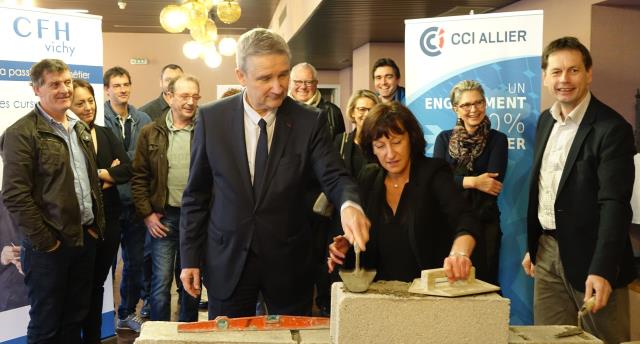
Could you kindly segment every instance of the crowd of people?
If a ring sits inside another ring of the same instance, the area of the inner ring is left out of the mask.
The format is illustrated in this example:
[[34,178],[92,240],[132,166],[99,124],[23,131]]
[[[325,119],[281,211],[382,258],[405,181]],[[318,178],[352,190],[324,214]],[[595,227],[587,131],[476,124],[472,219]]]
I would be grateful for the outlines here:
[[[94,91],[89,82],[72,79],[69,68],[62,60],[44,59],[31,68],[32,87],[39,100],[35,108],[7,129],[0,142],[4,162],[2,198],[23,239],[2,252],[2,265],[15,264],[23,275],[31,308],[27,342],[99,343],[104,283],[121,246],[123,266],[117,329],[139,331],[144,318],[168,322],[171,317],[171,286],[175,277],[179,298],[179,321],[197,321],[202,287],[207,287],[209,318],[250,316],[257,314],[311,315],[314,301],[321,317],[330,315],[330,283],[337,280],[336,267],[353,265],[355,242],[363,252],[362,265],[377,270],[376,280],[412,281],[424,269],[443,267],[450,281],[466,279],[474,265],[479,279],[498,284],[501,233],[498,201],[508,169],[507,135],[491,128],[483,86],[475,80],[460,80],[449,93],[456,126],[437,135],[433,158],[425,157],[425,136],[415,116],[407,109],[398,66],[389,58],[378,59],[370,72],[376,91],[356,90],[349,99],[345,115],[319,92],[317,69],[307,62],[291,66],[291,54],[284,39],[270,30],[254,29],[240,36],[236,56],[236,75],[243,88],[200,107],[200,81],[173,63],[160,70],[160,96],[138,109],[130,104],[132,77],[123,67],[112,67],[104,73],[105,104],[101,109],[96,103]],[[584,328],[611,344],[629,340],[629,309],[624,287],[635,277],[628,234],[635,151],[630,124],[590,93],[592,63],[589,51],[575,38],[565,36],[548,44],[541,59],[544,83],[557,102],[541,115],[537,130],[527,216],[528,250],[521,265],[535,280],[534,307],[536,324],[575,324],[575,314],[585,300],[595,295],[595,308],[585,319]],[[98,109],[104,110],[105,126],[94,124]],[[345,118],[352,123],[353,131],[345,132]],[[139,315],[135,307],[142,299],[143,305]]]

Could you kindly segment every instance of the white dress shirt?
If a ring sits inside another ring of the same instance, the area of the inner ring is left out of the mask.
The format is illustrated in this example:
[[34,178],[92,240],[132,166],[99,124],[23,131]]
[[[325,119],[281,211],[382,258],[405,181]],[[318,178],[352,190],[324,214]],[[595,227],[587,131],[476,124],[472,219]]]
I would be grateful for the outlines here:
[[276,110],[270,111],[264,116],[262,116],[255,111],[248,103],[246,99],[246,91],[243,95],[244,115],[245,147],[246,148],[251,180],[253,184],[255,167],[255,159],[259,135],[260,135],[260,128],[258,124],[260,119],[264,119],[267,124],[267,134],[268,150],[269,152],[273,138],[276,118]]
[[549,136],[542,159],[541,164],[538,182],[539,193],[538,196],[538,218],[543,229],[548,230],[552,230],[556,229],[555,216],[555,202],[560,181],[569,151],[585,113],[592,95],[588,92],[584,99],[568,114],[563,117],[560,105],[557,101],[550,109],[551,115],[556,121]]

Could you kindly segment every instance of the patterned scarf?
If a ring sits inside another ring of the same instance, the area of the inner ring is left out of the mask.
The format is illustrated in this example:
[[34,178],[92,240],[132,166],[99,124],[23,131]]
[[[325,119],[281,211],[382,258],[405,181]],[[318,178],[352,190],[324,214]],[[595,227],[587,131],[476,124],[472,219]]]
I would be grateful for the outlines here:
[[481,155],[485,147],[488,136],[491,128],[491,124],[487,116],[485,116],[484,120],[473,133],[469,133],[466,129],[463,122],[460,118],[457,119],[449,144],[449,155],[457,161],[457,167],[465,169],[469,172],[473,172],[473,164],[477,157]]

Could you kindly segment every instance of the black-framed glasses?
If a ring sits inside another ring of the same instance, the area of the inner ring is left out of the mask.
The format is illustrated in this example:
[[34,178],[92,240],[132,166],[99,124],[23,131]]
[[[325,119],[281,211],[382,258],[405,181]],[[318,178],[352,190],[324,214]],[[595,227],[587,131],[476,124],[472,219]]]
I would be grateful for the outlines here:
[[294,85],[297,87],[299,87],[303,85],[307,87],[310,87],[316,84],[317,82],[317,80],[293,80]]
[[364,107],[356,107],[355,109],[358,114],[363,115],[367,114],[370,110],[372,108]]
[[457,105],[456,107],[465,111],[468,112],[470,111],[472,107],[473,107],[477,108],[475,109],[484,108],[485,104],[485,98],[481,99],[471,103],[465,103]]

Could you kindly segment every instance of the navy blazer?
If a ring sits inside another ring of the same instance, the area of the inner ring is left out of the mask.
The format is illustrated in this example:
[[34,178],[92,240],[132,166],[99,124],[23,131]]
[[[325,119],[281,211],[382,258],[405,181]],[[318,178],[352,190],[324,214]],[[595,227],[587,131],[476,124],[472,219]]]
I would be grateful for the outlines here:
[[[565,275],[575,289],[584,292],[586,278],[590,273],[606,278],[613,288],[625,286],[635,278],[629,232],[632,213],[630,201],[634,180],[634,140],[631,126],[618,113],[592,96],[590,102],[576,134],[567,157],[557,192],[555,203],[556,236]],[[539,237],[543,233],[538,218],[538,186],[541,163],[545,148],[555,121],[548,110],[542,113],[538,122],[530,187],[527,222],[528,234],[528,246],[532,262],[535,263]]]
[[305,188],[313,175],[332,203],[340,205],[349,200],[360,204],[356,182],[348,175],[338,154],[332,146],[326,127],[327,123],[326,114],[317,109],[303,106],[287,96],[277,111],[274,133],[268,159],[265,183],[261,193],[254,199],[245,145],[243,100],[242,93],[203,106],[195,125],[189,179],[183,195],[180,230],[181,263],[183,268],[199,267],[204,258],[207,285],[210,294],[217,299],[225,299],[231,296],[241,276],[249,250],[253,250],[261,261],[272,268],[266,276],[281,284],[300,286],[300,292],[311,286],[311,233],[306,223],[307,204],[303,200]]

